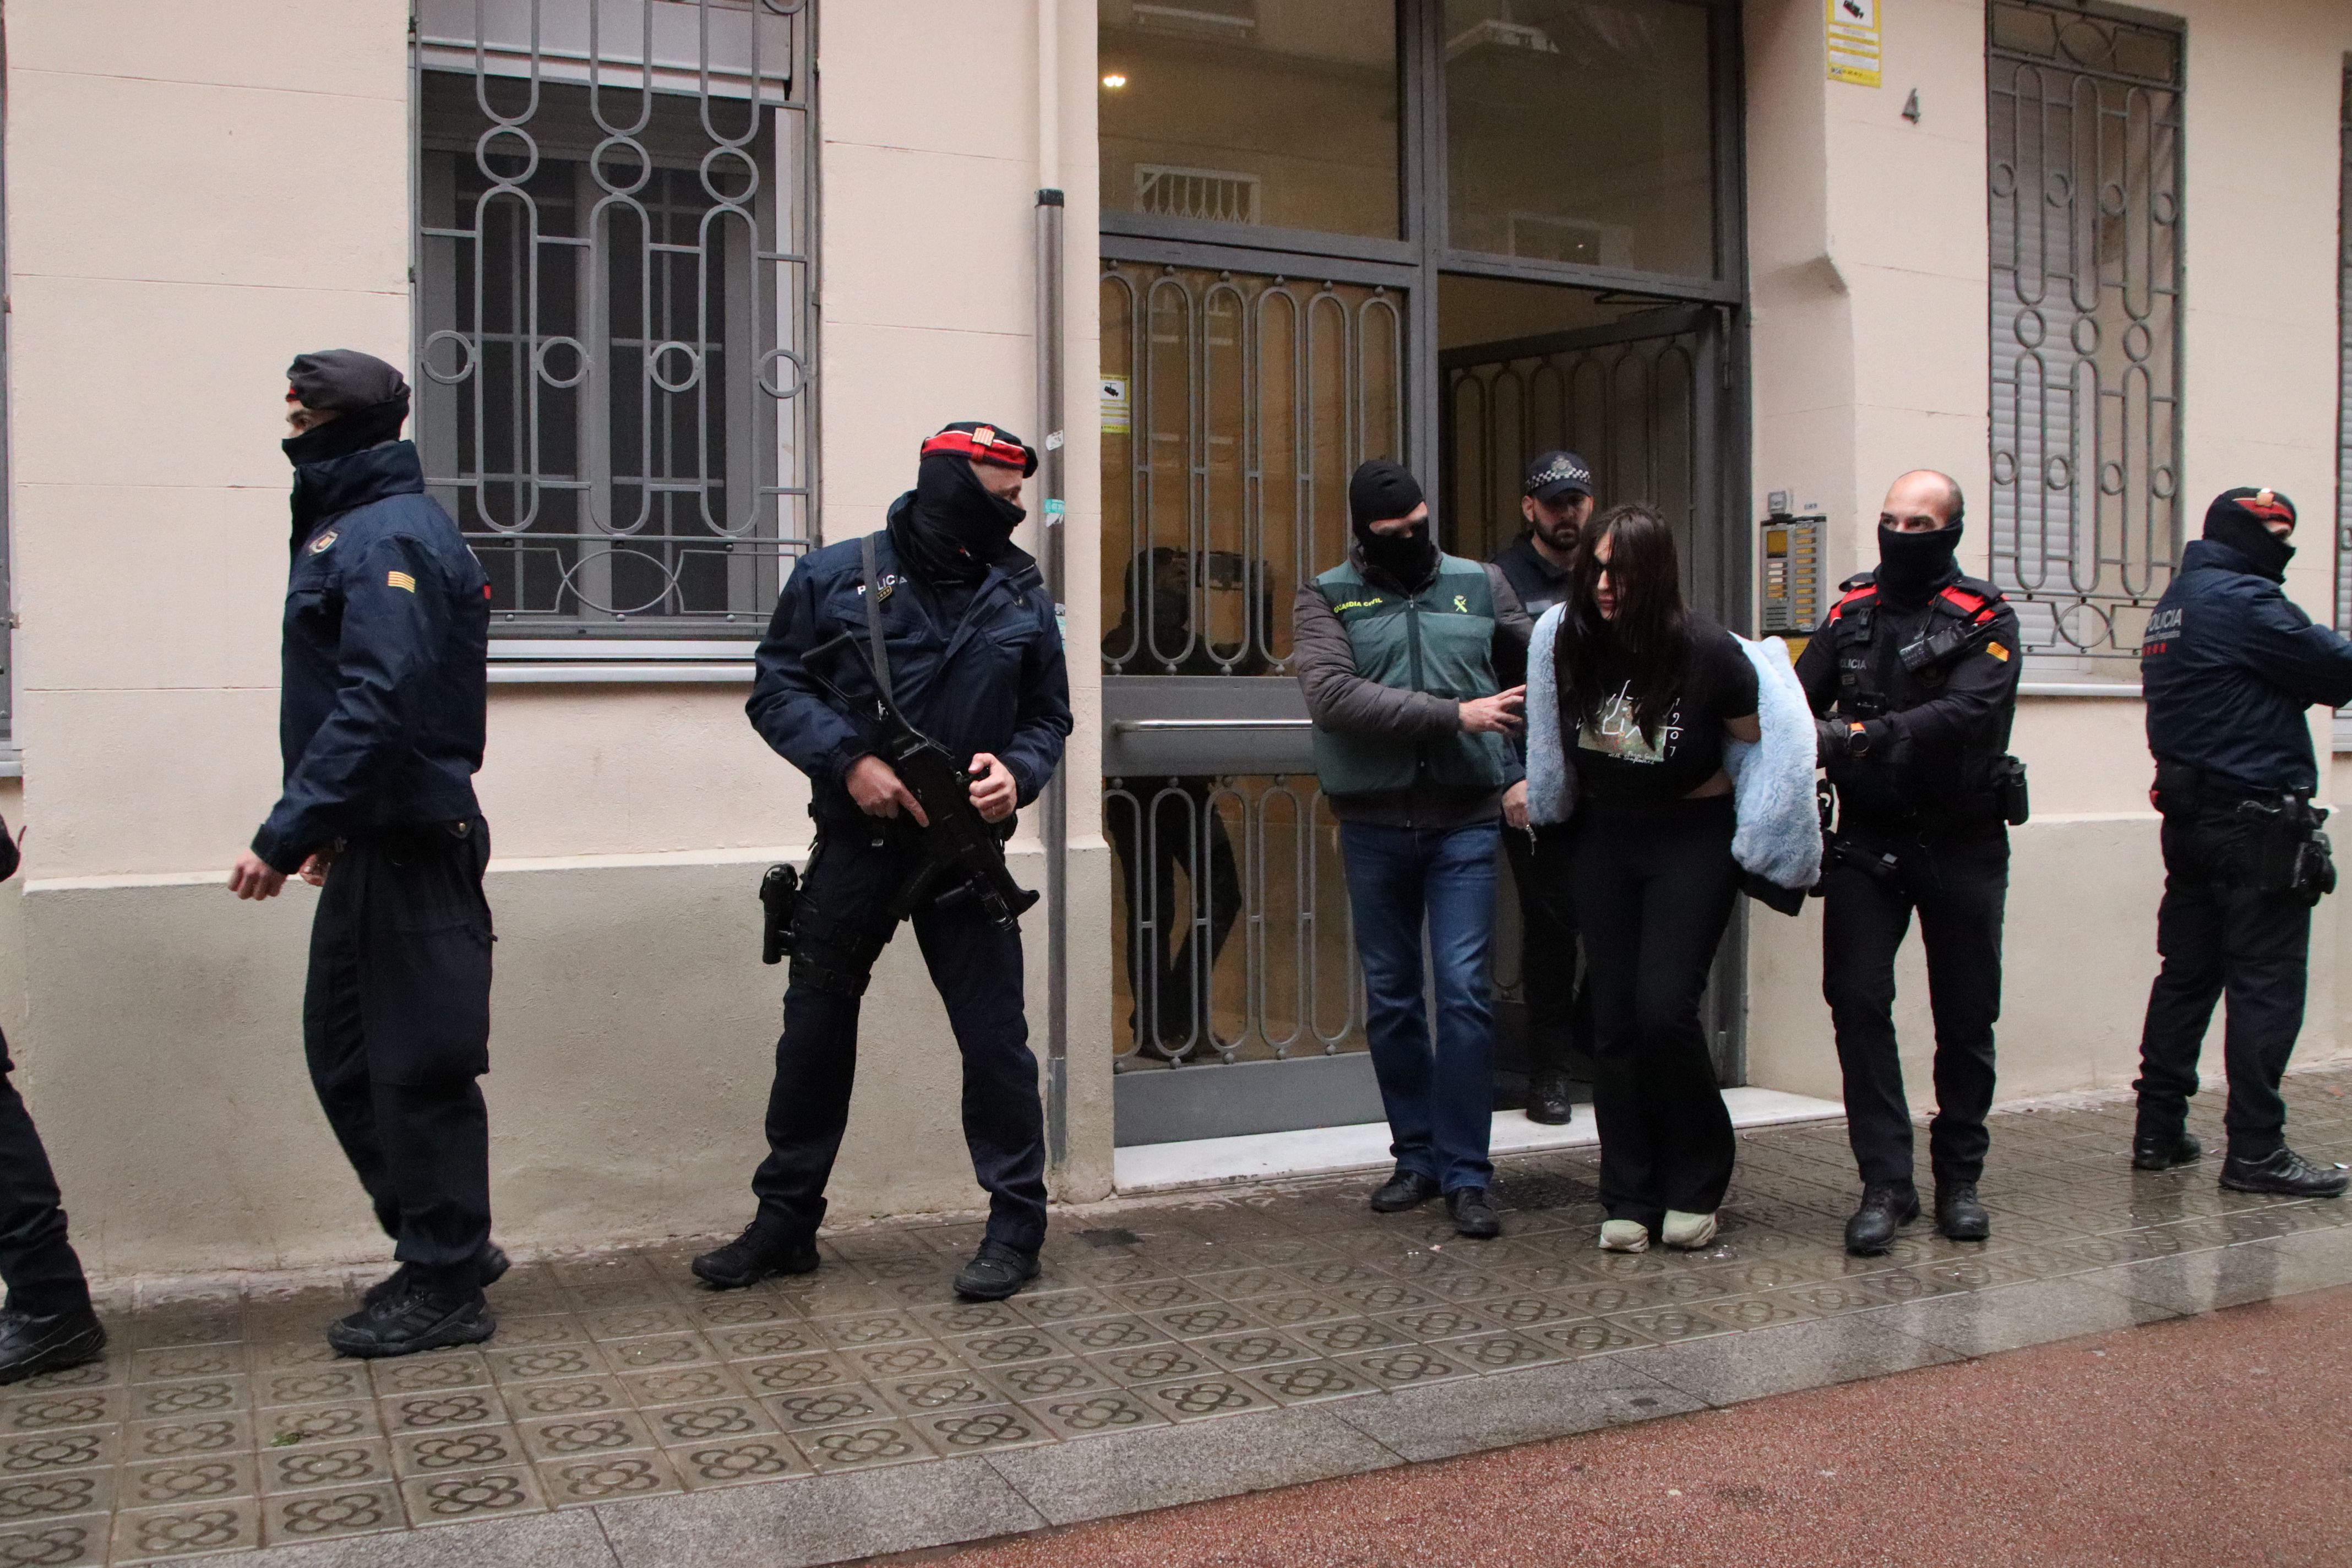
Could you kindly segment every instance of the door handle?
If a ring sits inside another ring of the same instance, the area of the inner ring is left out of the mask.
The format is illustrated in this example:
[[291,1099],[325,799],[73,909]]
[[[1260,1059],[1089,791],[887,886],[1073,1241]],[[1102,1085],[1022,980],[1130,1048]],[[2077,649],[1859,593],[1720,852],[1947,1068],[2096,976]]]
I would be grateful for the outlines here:
[[1110,727],[1114,733],[1154,732],[1178,731],[1294,730],[1311,729],[1314,721],[1306,719],[1227,719],[1120,720],[1113,721]]

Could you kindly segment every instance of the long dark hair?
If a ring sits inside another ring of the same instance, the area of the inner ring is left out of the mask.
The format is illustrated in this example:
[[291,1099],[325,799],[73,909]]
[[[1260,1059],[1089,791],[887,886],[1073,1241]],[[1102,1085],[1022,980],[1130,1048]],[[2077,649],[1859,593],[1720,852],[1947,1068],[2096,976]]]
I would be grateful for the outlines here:
[[[1583,531],[1570,597],[1557,646],[1557,676],[1564,696],[1563,724],[1572,731],[1597,723],[1601,707],[1615,693],[1602,690],[1600,671],[1613,648],[1624,657],[1635,721],[1651,743],[1671,713],[1689,645],[1688,616],[1682,597],[1676,546],[1668,525],[1648,504],[1622,504],[1593,519]],[[1610,541],[1609,564],[1616,606],[1613,620],[1601,618],[1594,589],[1603,567],[1596,557],[1602,540]]]

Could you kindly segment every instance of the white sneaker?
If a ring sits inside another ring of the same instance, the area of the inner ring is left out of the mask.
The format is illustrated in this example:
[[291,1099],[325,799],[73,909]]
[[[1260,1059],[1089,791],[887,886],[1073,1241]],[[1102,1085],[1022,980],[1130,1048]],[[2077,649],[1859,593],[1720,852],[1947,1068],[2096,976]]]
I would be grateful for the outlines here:
[[1712,1213],[1701,1215],[1677,1211],[1667,1211],[1662,1229],[1662,1239],[1668,1247],[1687,1250],[1706,1247],[1718,1233],[1717,1216]]
[[1600,1231],[1599,1245],[1601,1249],[1618,1252],[1639,1253],[1646,1251],[1651,1244],[1648,1229],[1639,1222],[1622,1219],[1611,1219],[1603,1222]]

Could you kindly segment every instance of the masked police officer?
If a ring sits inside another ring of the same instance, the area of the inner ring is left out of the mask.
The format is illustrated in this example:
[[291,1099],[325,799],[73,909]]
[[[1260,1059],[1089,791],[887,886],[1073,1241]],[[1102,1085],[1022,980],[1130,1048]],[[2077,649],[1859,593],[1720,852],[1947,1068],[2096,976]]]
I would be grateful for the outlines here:
[[[1566,825],[1507,828],[1504,837],[1521,913],[1522,975],[1529,1073],[1526,1113],[1532,1121],[1564,1125],[1571,1117],[1570,1061],[1591,1034],[1590,1001],[1577,984],[1578,929],[1567,893]],[[1595,509],[1590,466],[1574,451],[1553,450],[1541,453],[1528,465],[1520,508],[1525,535],[1493,558],[1532,622],[1568,595],[1583,528]],[[1516,684],[1523,672],[1506,668],[1503,679]]]
[[1984,1123],[1995,1088],[1994,1031],[2000,994],[2000,946],[2009,855],[2006,823],[2023,821],[2021,771],[2005,755],[2021,672],[2016,617],[1991,584],[1961,575],[1954,555],[1964,528],[1961,490],[1948,476],[1923,469],[1898,478],[1882,505],[1879,568],[1853,578],[1795,667],[1820,722],[1822,755],[1837,798],[1837,830],[1824,873],[1824,985],[1841,1063],[1850,1139],[1865,1190],[1844,1236],[1853,1255],[1880,1255],[1920,1209],[1914,1184],[1912,1131],[1892,1015],[1895,954],[1916,910],[1926,952],[1936,1044],[1933,1077],[1938,1107],[1929,1134],[1937,1229],[1954,1240],[1985,1239],[1990,1222],[1975,1191],[1990,1141]]
[[2297,513],[2284,494],[2242,487],[2218,496],[2144,632],[2141,666],[2167,881],[2157,925],[2161,970],[2152,987],[2144,1026],[2133,1165],[2154,1171],[2200,1158],[2200,1142],[2184,1130],[2188,1098],[2197,1091],[2199,1054],[2217,998],[2226,994],[2227,1151],[2219,1184],[2234,1191],[2335,1197],[2347,1190],[2345,1171],[2314,1165],[2285,1145],[2280,1082],[2304,1018],[2311,908],[2335,880],[2311,795],[2319,779],[2305,710],[2352,703],[2352,642],[2312,622],[2282,591]]
[[[57,1181],[41,1139],[22,1098],[8,1076],[14,1069],[5,1038],[0,1038],[0,1282],[6,1284],[5,1310],[0,1310],[0,1385],[82,1364],[101,1355],[108,1335],[93,1310],[85,1275],[70,1242]],[[0,822],[0,881],[15,874],[21,860],[17,845],[4,822]]]
[[488,582],[446,512],[425,495],[416,447],[398,438],[411,395],[398,370],[369,354],[339,350],[298,356],[289,370],[287,456],[294,465],[290,576],[284,614],[280,733],[285,781],[280,799],[229,875],[239,898],[269,899],[294,872],[323,889],[314,918],[303,1016],[306,1057],[321,1107],[395,1247],[400,1268],[326,1335],[341,1354],[394,1356],[488,1339],[495,1328],[482,1289],[507,1268],[490,1241],[487,1113],[477,1079],[487,1071],[492,930],[481,883],[490,847],[470,779],[483,761]]
[[[767,743],[811,777],[816,835],[792,923],[793,952],[766,1129],[770,1152],[751,1179],[758,1214],[738,1240],[693,1259],[693,1272],[720,1289],[814,1269],[826,1184],[847,1121],[861,995],[898,922],[888,911],[919,863],[928,816],[877,747],[868,719],[847,704],[872,679],[858,664],[876,639],[884,645],[879,680],[906,721],[969,766],[971,804],[988,823],[1003,823],[1040,792],[1057,765],[1072,723],[1064,655],[1055,613],[1032,558],[1011,544],[1023,479],[1035,469],[1036,454],[999,426],[954,423],[923,443],[916,487],[892,505],[883,533],[812,552],[792,572],[759,650],[749,718]],[[1044,1126],[1035,1059],[1027,1043],[1020,934],[971,898],[942,897],[912,910],[914,934],[943,1002],[963,1061],[963,1126],[977,1180],[991,1196],[985,1237],[954,1285],[967,1298],[1002,1300],[1034,1277],[1046,1224]]]

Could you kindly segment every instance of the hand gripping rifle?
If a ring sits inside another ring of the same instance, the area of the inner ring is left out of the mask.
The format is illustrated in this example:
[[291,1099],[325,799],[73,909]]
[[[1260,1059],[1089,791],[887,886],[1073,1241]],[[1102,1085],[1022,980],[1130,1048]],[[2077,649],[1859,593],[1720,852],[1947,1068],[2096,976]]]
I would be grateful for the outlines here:
[[944,748],[909,724],[892,701],[881,679],[873,679],[874,694],[852,698],[818,670],[819,661],[835,654],[856,659],[872,679],[875,670],[857,648],[852,633],[845,632],[809,651],[803,667],[852,715],[862,721],[876,754],[889,765],[920,805],[929,825],[921,830],[922,858],[886,911],[893,922],[909,915],[946,882],[934,901],[943,909],[972,899],[999,927],[1009,929],[1041,896],[1016,884],[1005,864],[1003,840],[971,803],[969,788],[972,779]]

